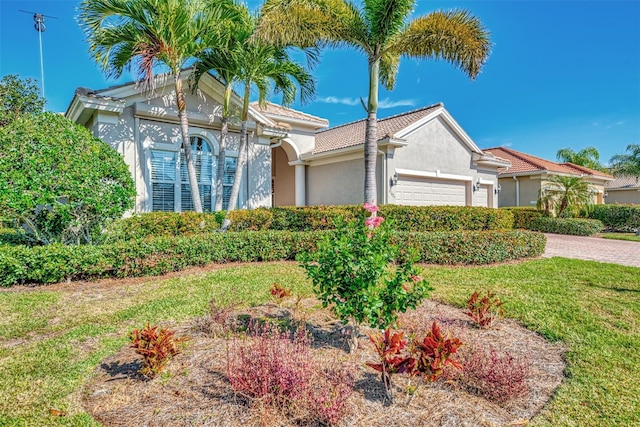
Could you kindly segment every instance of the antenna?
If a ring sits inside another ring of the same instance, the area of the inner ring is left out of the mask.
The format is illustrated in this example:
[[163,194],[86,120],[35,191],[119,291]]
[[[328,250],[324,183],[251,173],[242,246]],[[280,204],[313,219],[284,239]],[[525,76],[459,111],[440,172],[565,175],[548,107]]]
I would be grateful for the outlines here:
[[[46,31],[45,21],[45,17],[54,19],[58,19],[57,17],[45,15],[39,13],[26,11],[24,10],[18,10],[21,12],[26,13],[33,14],[34,26],[35,30],[37,31],[39,36],[40,58],[41,82],[41,90],[43,101],[45,97],[45,86],[44,75],[43,60],[42,37],[42,32]],[[43,111],[45,111],[44,103],[43,105]]]

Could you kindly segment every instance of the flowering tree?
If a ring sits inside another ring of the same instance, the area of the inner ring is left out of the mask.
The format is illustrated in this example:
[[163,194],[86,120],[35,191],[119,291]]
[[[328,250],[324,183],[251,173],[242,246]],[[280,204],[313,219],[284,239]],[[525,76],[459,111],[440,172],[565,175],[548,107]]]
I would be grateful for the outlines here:
[[352,323],[351,350],[356,350],[360,324],[383,329],[395,322],[398,313],[417,306],[431,289],[413,264],[417,258],[415,253],[392,243],[393,232],[390,222],[386,222],[382,216],[377,215],[378,207],[365,202],[364,208],[372,214],[363,223],[339,221],[336,225],[336,230],[320,242],[316,252],[303,254],[300,258],[301,265],[307,270],[307,276],[313,281],[314,291],[325,307],[330,305],[335,314],[345,323]]

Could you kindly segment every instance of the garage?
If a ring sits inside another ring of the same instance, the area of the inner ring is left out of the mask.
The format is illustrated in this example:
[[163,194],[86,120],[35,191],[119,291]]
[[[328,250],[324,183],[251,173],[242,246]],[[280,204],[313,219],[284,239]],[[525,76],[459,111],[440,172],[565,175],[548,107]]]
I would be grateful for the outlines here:
[[397,204],[413,206],[436,205],[466,206],[467,181],[458,181],[428,178],[403,176],[398,178],[397,184],[393,186],[391,191],[394,195]]
[[491,206],[489,199],[490,191],[490,187],[487,185],[479,185],[473,193],[473,206],[480,207],[484,207]]

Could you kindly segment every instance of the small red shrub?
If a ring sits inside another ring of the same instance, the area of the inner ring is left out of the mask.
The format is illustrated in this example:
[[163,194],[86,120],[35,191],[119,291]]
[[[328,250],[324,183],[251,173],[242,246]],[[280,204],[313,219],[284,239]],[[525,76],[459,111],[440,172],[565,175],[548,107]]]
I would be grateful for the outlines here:
[[325,425],[338,425],[351,411],[349,401],[354,391],[355,372],[351,369],[334,368],[318,372],[307,389],[306,401],[306,405],[311,415]]
[[148,378],[152,378],[156,375],[163,369],[170,358],[180,353],[177,345],[189,339],[185,337],[179,338],[174,338],[175,332],[167,329],[161,329],[157,326],[151,327],[148,323],[145,328],[140,330],[136,329],[131,332],[129,337],[132,342],[131,347],[135,349],[135,352],[143,357],[143,366],[140,370],[141,374]]
[[290,296],[291,296],[291,289],[285,287],[275,282],[274,282],[270,290],[270,293],[277,303],[279,303],[286,298]]
[[382,382],[384,384],[387,397],[390,401],[393,401],[391,375],[397,373],[412,372],[416,361],[412,357],[400,355],[406,346],[407,340],[403,338],[403,332],[397,332],[391,335],[391,329],[387,328],[383,334],[379,333],[373,334],[368,337],[373,344],[380,358],[380,363],[366,363],[366,365],[381,373]]
[[491,347],[490,349],[474,349],[465,356],[463,372],[460,379],[469,390],[474,391],[490,400],[500,403],[525,395],[528,390],[527,379],[530,375],[531,362],[524,357],[516,357],[508,352],[501,353]]
[[412,343],[411,353],[415,360],[414,372],[429,381],[434,382],[441,376],[446,365],[461,369],[461,365],[450,357],[462,346],[461,340],[457,338],[449,338],[447,333],[443,335],[438,325],[434,320],[431,329],[422,341],[416,340]]
[[467,309],[465,312],[476,324],[479,328],[486,328],[491,326],[503,313],[501,306],[505,304],[496,297],[494,293],[488,291],[482,298],[478,292],[473,293],[467,302]]

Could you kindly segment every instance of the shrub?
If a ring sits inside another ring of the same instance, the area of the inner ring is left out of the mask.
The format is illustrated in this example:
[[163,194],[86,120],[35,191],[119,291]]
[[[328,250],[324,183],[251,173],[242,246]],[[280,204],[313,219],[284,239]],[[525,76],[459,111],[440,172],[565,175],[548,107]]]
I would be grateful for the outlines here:
[[486,328],[492,325],[497,318],[502,315],[502,307],[503,303],[492,292],[488,291],[482,298],[478,292],[473,293],[467,302],[467,309],[465,312],[474,322],[479,328]]
[[554,217],[542,217],[535,220],[531,226],[531,230],[536,231],[559,234],[583,236],[589,236],[601,232],[604,227],[601,221],[592,219],[552,218]]
[[270,290],[270,293],[274,300],[279,304],[286,298],[290,296],[291,296],[291,290],[290,288],[286,288],[281,285],[277,283],[273,283],[273,284]]
[[[324,239],[329,232],[299,232],[263,231],[259,232],[243,232],[211,233],[178,238],[164,237],[155,239],[135,240],[97,246],[65,246],[56,244],[32,247],[0,245],[0,286],[30,283],[51,283],[74,279],[92,279],[108,277],[131,277],[162,274],[183,269],[190,266],[199,266],[211,263],[292,260],[301,252],[314,252],[319,240]],[[422,233],[397,233],[393,241],[416,251],[420,262],[438,264],[485,264],[540,255],[544,250],[546,238],[543,234],[526,231],[515,231],[505,232],[487,231],[480,232]]]
[[181,237],[205,233],[209,233],[219,228],[220,224],[217,219],[215,214],[207,213],[184,212],[180,213],[170,212],[153,212],[151,213],[136,214],[130,217],[121,219],[116,221],[108,227],[105,240],[110,242],[121,241],[126,241],[146,238],[165,237]]
[[545,216],[544,212],[532,207],[511,207],[509,208],[501,208],[501,210],[505,210],[510,211],[513,215],[514,220],[513,223],[513,229],[530,229],[533,222],[538,218]]
[[476,348],[469,352],[464,358],[462,375],[461,379],[466,388],[498,403],[503,403],[514,398],[520,397],[526,394],[528,390],[527,380],[530,375],[530,363],[525,357],[517,358],[508,352],[500,353],[493,348],[487,349]]
[[381,378],[389,401],[393,402],[392,375],[398,373],[410,373],[414,370],[415,360],[408,356],[403,356],[402,353],[406,346],[407,341],[403,336],[402,332],[391,333],[391,329],[387,328],[383,334],[377,333],[369,335],[370,342],[372,342],[379,357],[379,363],[366,363],[366,365],[381,373]]
[[605,231],[614,232],[636,232],[640,227],[640,205],[596,205],[589,213],[589,218],[603,222]]
[[0,228],[0,245],[4,244],[11,245],[28,245],[32,243],[32,241],[24,232],[9,228]]
[[143,329],[135,329],[130,333],[129,337],[132,342],[131,347],[135,349],[135,352],[143,357],[143,366],[139,372],[146,377],[150,379],[154,377],[163,370],[170,358],[180,353],[178,345],[188,339],[184,337],[180,338],[174,338],[175,331],[148,325]]
[[55,242],[80,244],[93,242],[108,221],[121,217],[126,210],[132,207],[135,189],[129,170],[122,157],[117,151],[90,134],[88,130],[58,114],[43,113],[21,116],[0,129],[0,208],[3,216],[15,220],[35,241],[47,244]]
[[[403,312],[418,305],[430,290],[425,280],[418,275],[418,270],[413,264],[417,257],[411,248],[401,247],[399,241],[391,243],[392,227],[379,216],[373,215],[365,221],[337,224],[337,230],[328,234],[319,243],[316,252],[300,254],[300,263],[313,283],[314,291],[325,307],[330,305],[334,313],[345,323],[351,322],[353,326],[351,346],[352,351],[357,347],[358,327],[365,322],[372,327],[385,328],[396,320],[398,312]],[[374,213],[378,208],[369,204],[369,209]]]

